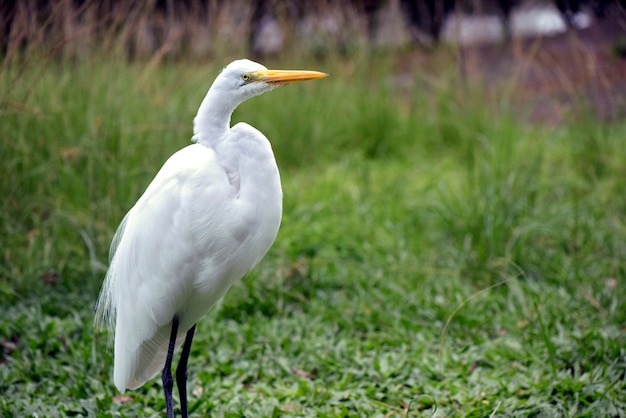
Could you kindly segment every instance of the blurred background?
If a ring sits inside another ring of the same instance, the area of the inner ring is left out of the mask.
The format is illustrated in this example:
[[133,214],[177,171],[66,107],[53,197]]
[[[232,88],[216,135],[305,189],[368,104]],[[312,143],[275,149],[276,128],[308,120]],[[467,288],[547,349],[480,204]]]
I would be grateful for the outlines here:
[[309,1],[285,0],[185,1],[163,0],[127,1],[25,0],[3,2],[0,6],[0,42],[5,62],[23,54],[30,48],[44,46],[50,55],[78,58],[103,52],[114,52],[130,61],[149,60],[153,66],[161,61],[184,60],[225,62],[243,56],[267,62],[296,54],[322,59],[334,56],[350,58],[366,51],[392,57],[396,63],[392,82],[405,87],[415,71],[439,71],[440,67],[431,65],[443,54],[447,54],[446,65],[455,65],[461,77],[482,81],[486,89],[505,79],[513,84],[518,98],[533,101],[532,119],[558,124],[573,100],[586,99],[599,117],[609,119],[623,116],[626,66],[626,14],[624,0],[361,0],[345,1],[331,0]]
[[112,357],[106,334],[93,329],[94,305],[108,265],[108,249],[117,226],[169,156],[190,143],[193,117],[220,68],[235,59],[249,56],[270,68],[319,70],[331,74],[323,80],[284,87],[240,105],[232,120],[249,122],[270,138],[281,173],[284,195],[283,221],[275,243],[262,262],[199,324],[191,365],[192,414],[203,416],[393,417],[424,416],[626,416],[626,118],[626,8],[624,0],[493,0],[155,1],[2,0],[0,10],[0,416],[119,416],[161,416],[164,408],[159,380],[121,396],[111,383]]

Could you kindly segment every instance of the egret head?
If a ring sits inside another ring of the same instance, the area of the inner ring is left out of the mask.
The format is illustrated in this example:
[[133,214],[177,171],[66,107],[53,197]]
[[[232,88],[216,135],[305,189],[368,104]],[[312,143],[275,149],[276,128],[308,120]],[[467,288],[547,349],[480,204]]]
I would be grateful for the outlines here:
[[326,77],[327,74],[315,71],[285,70],[269,70],[261,64],[245,59],[239,59],[225,66],[213,83],[201,105],[194,120],[194,142],[209,143],[214,140],[219,140],[222,134],[228,130],[231,115],[235,108],[248,99],[272,90],[282,85],[300,81],[312,80]]
[[235,107],[249,98],[259,95],[283,85],[300,81],[312,80],[322,78],[327,76],[327,74],[314,71],[292,70],[269,70],[263,65],[247,59],[241,59],[232,62],[225,67],[216,79],[210,90],[222,91],[224,96],[231,96]]

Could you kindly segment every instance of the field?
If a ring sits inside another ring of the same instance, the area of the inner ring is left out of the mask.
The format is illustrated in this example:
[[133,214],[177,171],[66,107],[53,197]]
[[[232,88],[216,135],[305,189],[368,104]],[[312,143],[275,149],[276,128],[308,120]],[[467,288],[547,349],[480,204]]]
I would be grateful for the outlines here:
[[[519,105],[506,87],[490,93],[460,77],[444,55],[434,71],[413,71],[398,84],[399,65],[392,56],[365,53],[316,59],[298,56],[265,62],[270,67],[318,69],[332,74],[327,80],[285,87],[247,102],[236,111],[233,121],[251,122],[271,139],[281,172],[284,192],[284,214],[280,233],[266,258],[199,323],[190,360],[190,408],[193,416],[232,417],[435,417],[449,416],[618,417],[626,415],[626,144],[626,123],[597,120],[583,101],[564,122],[554,126],[527,123],[529,110]],[[70,59],[43,54],[37,59],[6,61],[0,72],[0,154],[2,158],[0,217],[0,416],[162,416],[165,408],[160,378],[120,395],[111,383],[112,356],[107,334],[93,328],[94,305],[106,270],[109,244],[118,224],[169,155],[190,143],[192,117],[219,68],[233,57],[202,63],[179,60],[145,64],[107,55]]]

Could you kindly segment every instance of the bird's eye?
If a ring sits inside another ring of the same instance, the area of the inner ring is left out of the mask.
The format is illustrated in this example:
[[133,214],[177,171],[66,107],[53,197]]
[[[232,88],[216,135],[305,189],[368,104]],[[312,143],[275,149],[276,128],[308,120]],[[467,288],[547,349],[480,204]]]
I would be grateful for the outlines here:
[[241,77],[244,82],[246,82],[250,81],[250,75],[246,74],[243,74]]

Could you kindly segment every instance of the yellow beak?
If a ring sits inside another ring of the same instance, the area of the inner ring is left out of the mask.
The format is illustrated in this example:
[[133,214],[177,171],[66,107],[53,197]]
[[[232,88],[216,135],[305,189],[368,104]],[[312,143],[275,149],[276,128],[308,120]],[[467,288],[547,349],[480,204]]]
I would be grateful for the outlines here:
[[274,84],[278,84],[280,85],[303,81],[312,80],[323,78],[328,76],[328,74],[316,71],[298,70],[262,70],[254,73],[255,79],[254,81],[259,81]]

